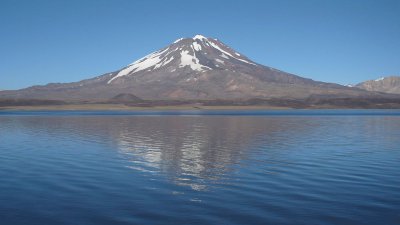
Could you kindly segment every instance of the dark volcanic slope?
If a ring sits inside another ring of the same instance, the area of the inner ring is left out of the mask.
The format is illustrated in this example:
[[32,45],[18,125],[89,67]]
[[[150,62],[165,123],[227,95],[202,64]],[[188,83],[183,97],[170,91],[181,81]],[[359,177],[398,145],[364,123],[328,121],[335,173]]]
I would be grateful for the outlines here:
[[43,86],[36,86],[21,90],[0,92],[0,98],[27,98],[73,100],[100,100],[109,99],[121,93],[130,94],[142,99],[245,99],[257,97],[262,98],[305,98],[316,95],[327,96],[353,97],[360,96],[376,96],[377,94],[354,88],[345,87],[340,85],[314,81],[258,64],[215,39],[205,37],[200,35],[191,38],[179,39],[169,46],[150,54],[115,72],[105,74],[95,78],[73,83],[61,84],[50,84]]
[[376,91],[380,92],[396,94],[400,94],[400,76],[392,76],[388,77],[383,77],[375,80],[371,80],[360,83],[355,86],[357,87],[365,90],[372,91]]

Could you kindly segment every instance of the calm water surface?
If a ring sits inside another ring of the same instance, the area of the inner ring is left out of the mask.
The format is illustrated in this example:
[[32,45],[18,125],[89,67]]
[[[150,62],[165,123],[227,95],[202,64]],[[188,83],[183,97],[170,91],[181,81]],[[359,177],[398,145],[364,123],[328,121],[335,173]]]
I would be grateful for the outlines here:
[[229,224],[358,224],[400,224],[400,111],[365,110],[297,111],[288,111],[147,112],[0,112],[0,225],[38,224],[36,225],[57,224]]

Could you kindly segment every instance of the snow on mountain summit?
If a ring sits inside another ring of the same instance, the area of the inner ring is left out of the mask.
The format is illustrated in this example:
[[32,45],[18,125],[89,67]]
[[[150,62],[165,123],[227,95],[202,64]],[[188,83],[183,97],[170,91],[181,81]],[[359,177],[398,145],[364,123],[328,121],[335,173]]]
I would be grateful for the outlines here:
[[[169,46],[154,52],[130,64],[121,70],[107,82],[111,84],[119,78],[127,76],[134,76],[140,73],[143,73],[157,71],[162,71],[166,73],[180,72],[176,70],[188,70],[195,73],[218,69],[221,70],[228,65],[227,60],[231,64],[244,63],[248,66],[258,66],[245,57],[215,39],[209,38],[199,34],[191,38],[182,38],[178,39]],[[224,68],[228,70],[231,68]]]
[[202,35],[197,34],[199,35],[195,35],[193,38],[193,40],[196,40],[197,39],[202,41],[205,40],[207,41],[209,39]]

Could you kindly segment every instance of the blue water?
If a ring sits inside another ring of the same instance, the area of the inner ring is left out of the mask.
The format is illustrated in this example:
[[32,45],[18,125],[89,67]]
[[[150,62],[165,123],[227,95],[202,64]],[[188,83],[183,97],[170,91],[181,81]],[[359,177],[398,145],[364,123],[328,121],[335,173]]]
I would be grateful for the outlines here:
[[120,112],[108,111],[87,112],[83,111],[0,111],[0,225],[33,224],[37,225],[56,224],[282,224],[324,225],[329,224],[400,224],[400,110],[282,110],[278,111],[159,111]]

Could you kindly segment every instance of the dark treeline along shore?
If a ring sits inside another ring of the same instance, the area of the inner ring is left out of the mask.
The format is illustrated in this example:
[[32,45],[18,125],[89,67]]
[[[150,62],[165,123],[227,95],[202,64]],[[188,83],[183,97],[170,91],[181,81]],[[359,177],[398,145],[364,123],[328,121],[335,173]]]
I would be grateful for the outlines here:
[[110,108],[110,105],[116,106],[117,105],[128,108],[145,108],[164,107],[171,108],[184,107],[196,109],[196,108],[200,109],[204,107],[209,108],[217,107],[224,108],[224,107],[233,108],[238,107],[243,108],[250,107],[267,108],[310,109],[333,109],[338,108],[347,109],[400,109],[400,98],[325,98],[311,97],[306,99],[266,99],[256,98],[244,100],[243,99],[231,100],[225,100],[221,99],[213,100],[147,100],[137,99],[133,100],[127,99],[112,99],[98,102],[90,101],[69,102],[60,100],[17,99],[0,99],[0,109],[11,109],[14,107],[30,106],[38,109],[48,107],[53,107],[62,106],[68,109],[69,106],[84,106],[89,110],[91,106],[95,106],[99,109],[106,109]]

